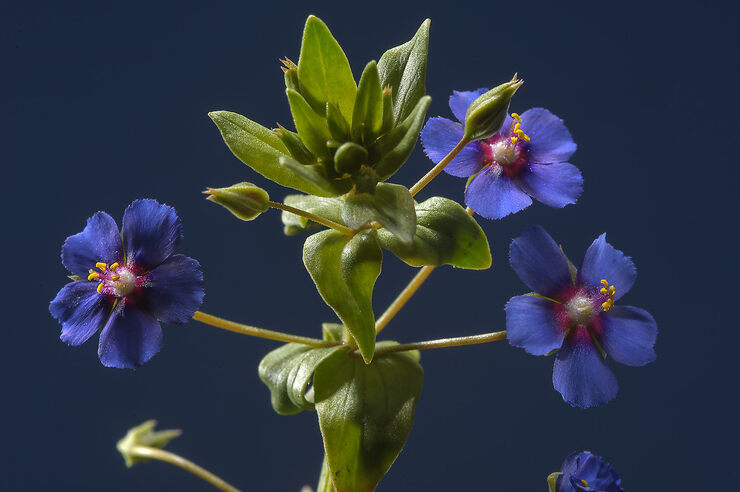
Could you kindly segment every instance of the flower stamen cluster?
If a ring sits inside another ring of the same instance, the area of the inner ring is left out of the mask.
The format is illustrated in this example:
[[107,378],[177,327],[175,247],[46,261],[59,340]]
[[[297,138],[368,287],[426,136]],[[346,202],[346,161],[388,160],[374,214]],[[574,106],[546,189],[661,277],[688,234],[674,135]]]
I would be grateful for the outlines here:
[[601,294],[608,296],[606,300],[602,303],[602,307],[604,312],[608,312],[612,308],[614,304],[615,288],[612,284],[611,287],[606,279],[602,279],[600,283],[604,286],[600,290]]

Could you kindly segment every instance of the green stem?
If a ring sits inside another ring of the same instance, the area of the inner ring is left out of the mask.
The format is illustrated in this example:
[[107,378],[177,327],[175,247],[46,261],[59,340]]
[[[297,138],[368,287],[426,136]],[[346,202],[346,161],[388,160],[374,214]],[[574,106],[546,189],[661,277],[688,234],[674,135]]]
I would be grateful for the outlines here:
[[414,196],[438,175],[470,141],[468,138],[463,137],[453,149],[434,167],[414,185],[409,190],[412,197]]
[[411,281],[386,310],[377,320],[375,325],[376,333],[379,333],[392,319],[408,301],[425,281],[436,267],[430,265],[421,268]]
[[300,336],[264,329],[242,324],[216,317],[196,310],[193,316],[194,320],[229,331],[246,335],[286,342],[298,343],[315,347],[325,347],[341,345],[341,342],[323,340],[307,337]]
[[330,472],[326,455],[324,455],[318,484],[316,492],[335,492],[335,489],[331,480],[330,476]]
[[269,201],[268,204],[270,207],[282,210],[301,216],[325,226],[336,230],[350,237],[354,236],[355,232],[354,230],[346,226],[303,210],[283,204],[282,203]]
[[141,458],[150,459],[154,459],[166,462],[181,468],[186,471],[197,476],[220,490],[227,492],[239,492],[239,490],[211,472],[180,456],[162,449],[143,446],[134,446],[130,451],[131,455]]
[[506,339],[506,331],[495,332],[469,336],[449,338],[425,341],[420,342],[383,347],[375,351],[375,357],[389,353],[413,350],[420,350],[440,348],[469,345],[486,343]]

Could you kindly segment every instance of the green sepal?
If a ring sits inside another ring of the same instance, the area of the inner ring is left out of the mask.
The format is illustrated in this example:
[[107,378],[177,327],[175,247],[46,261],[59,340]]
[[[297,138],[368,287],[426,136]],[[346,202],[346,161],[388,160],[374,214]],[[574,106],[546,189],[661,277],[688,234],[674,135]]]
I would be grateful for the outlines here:
[[[284,198],[284,203],[289,206],[305,211],[323,218],[342,224],[341,211],[344,201],[340,198],[330,198],[311,195],[289,195]],[[282,211],[281,218],[284,225],[284,233],[287,235],[293,235],[318,228],[322,228],[323,226],[305,217],[286,211]]]
[[368,151],[362,146],[353,142],[345,142],[335,151],[334,160],[335,169],[340,176],[345,174],[352,175],[356,174],[362,166],[366,164],[368,159]]
[[303,143],[298,135],[278,124],[278,129],[274,132],[281,140],[293,158],[302,164],[308,165],[317,163],[317,159],[308,149]]
[[180,436],[182,432],[177,429],[158,431],[154,431],[156,424],[156,420],[149,420],[129,430],[124,438],[119,440],[116,447],[123,457],[127,467],[131,467],[135,464],[141,462],[145,462],[149,460],[136,454],[135,448],[140,447],[159,448],[163,448],[173,439]]
[[374,167],[381,181],[385,181],[395,173],[408,159],[416,144],[424,122],[425,115],[431,101],[430,96],[425,96],[420,99],[413,110],[401,124],[378,139],[371,149],[371,160],[377,155],[377,161]]
[[332,481],[337,492],[368,492],[374,490],[400,453],[413,426],[415,408],[421,392],[423,381],[423,370],[413,355],[404,352],[381,355],[367,365],[352,353],[337,352],[323,362],[315,371],[313,382],[315,404]]
[[326,108],[326,115],[329,131],[334,141],[343,142],[350,138],[350,128],[348,123],[335,103],[327,103]]
[[352,139],[356,142],[362,142],[366,144],[371,144],[380,133],[383,121],[383,104],[382,93],[377,66],[375,60],[368,63],[363,72],[358,86],[356,98],[354,106],[351,131]]
[[73,281],[77,281],[84,280],[83,278],[76,275],[68,275],[68,278],[72,280]]
[[303,254],[303,261],[322,298],[335,312],[354,339],[365,361],[369,363],[373,356],[375,341],[375,320],[372,304],[372,293],[375,282],[381,271],[382,255],[375,229],[358,233],[351,238],[335,230],[326,230],[308,237],[304,245]]
[[281,185],[311,194],[326,196],[327,194],[322,188],[280,164],[280,158],[289,157],[289,151],[274,132],[236,113],[225,111],[210,112],[209,115],[219,129],[225,142],[234,155],[244,163],[263,176]]
[[274,409],[278,414],[287,415],[295,414],[305,410],[310,411],[314,409],[314,404],[306,394],[306,390],[318,365],[334,353],[341,350],[348,350],[349,347],[340,345],[324,348],[317,348],[295,343],[288,343],[268,353],[261,361],[258,368],[259,377],[271,392],[271,403]]
[[548,491],[549,492],[557,492],[557,484],[556,484],[558,477],[562,475],[562,473],[560,472],[554,472],[547,477]]
[[499,131],[507,116],[511,99],[523,82],[515,77],[511,81],[500,85],[479,96],[471,103],[466,112],[464,126],[464,136],[471,141],[487,138]]
[[416,215],[414,201],[406,187],[397,184],[379,183],[376,188],[374,194],[364,193],[355,193],[347,196],[342,211],[342,217],[345,224],[354,229],[358,229],[364,226],[369,222],[376,221],[399,239],[403,243],[409,244],[413,241],[416,228]]
[[352,187],[352,182],[349,178],[341,179],[334,179],[329,177],[325,167],[321,165],[304,165],[289,156],[284,156],[279,159],[279,165],[289,170],[307,182],[311,183],[317,191],[311,193],[320,196],[339,196],[349,191]]
[[300,55],[297,70],[302,94],[315,110],[323,113],[327,102],[336,103],[344,117],[347,121],[351,121],[354,102],[357,88],[348,60],[342,49],[325,24],[315,16],[311,15],[307,19],[304,30]]
[[425,83],[430,20],[426,18],[411,40],[384,53],[380,59],[377,66],[382,87],[391,86],[394,104],[394,122],[397,124],[407,118],[417,105],[419,100],[426,94]]
[[301,94],[294,90],[290,89],[286,89],[286,93],[295,125],[299,136],[307,148],[316,156],[327,159],[331,157],[326,146],[326,141],[331,139],[327,121],[324,117],[312,109],[311,107]]
[[206,199],[222,206],[228,210],[236,217],[244,221],[251,221],[270,208],[270,202],[268,193],[263,189],[247,182],[243,182],[224,188],[208,188],[204,193],[209,195]]
[[476,221],[457,202],[441,197],[432,197],[416,206],[417,224],[415,236],[411,244],[405,244],[388,231],[382,229],[378,230],[378,238],[382,247],[388,249],[409,265],[415,266],[448,264],[457,267],[469,269],[485,269],[491,266],[491,256],[489,244],[485,234]]
[[567,256],[564,251],[564,250],[561,244],[559,247],[562,254],[568,266],[573,286],[577,286],[577,275],[578,271],[576,266],[573,263]]
[[393,107],[393,101],[392,90],[390,86],[383,87],[382,96],[382,102],[383,112],[382,121],[381,134],[384,134],[391,130],[394,126]]

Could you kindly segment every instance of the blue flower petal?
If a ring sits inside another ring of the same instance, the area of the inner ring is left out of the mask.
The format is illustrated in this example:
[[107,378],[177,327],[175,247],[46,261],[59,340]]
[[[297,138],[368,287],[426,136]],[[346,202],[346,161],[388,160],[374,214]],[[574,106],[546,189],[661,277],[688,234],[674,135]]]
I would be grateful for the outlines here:
[[98,354],[103,366],[134,369],[149,361],[162,347],[162,331],[159,322],[152,316],[130,303],[119,303],[100,335]]
[[617,380],[611,370],[607,367],[601,354],[591,338],[587,328],[583,326],[579,326],[572,329],[566,338],[562,348],[558,351],[553,370],[553,385],[567,403],[575,407],[586,408],[603,404],[611,400],[616,396],[618,388]]
[[518,184],[524,191],[537,200],[551,207],[560,208],[576,202],[583,190],[583,179],[579,170],[571,164],[563,162],[550,164],[530,164],[526,170],[519,176]]
[[578,279],[580,284],[585,286],[594,293],[602,287],[601,280],[605,280],[615,287],[615,300],[619,299],[629,291],[635,282],[637,274],[636,269],[631,259],[605,241],[607,235],[603,233],[589,247],[585,254],[578,272]]
[[69,283],[64,286],[50,304],[50,311],[53,317],[62,323],[61,340],[70,345],[75,346],[82,344],[105,325],[111,310],[111,306],[104,296],[97,293],[97,283],[82,280]]
[[551,301],[540,297],[523,295],[511,298],[505,306],[507,338],[511,345],[522,348],[527,352],[533,355],[545,355],[561,347],[566,332],[566,328],[559,322],[555,308],[557,304]]
[[490,166],[483,169],[479,174],[475,176],[466,189],[465,198],[466,205],[483,217],[490,219],[500,219],[510,214],[524,209],[533,203],[531,198],[517,186],[499,166]]
[[[436,117],[429,119],[421,133],[422,144],[426,154],[433,162],[438,163],[457,145],[463,135],[463,129],[461,125],[445,118]],[[478,172],[485,164],[485,155],[478,142],[472,142],[462,149],[458,154],[444,169],[449,174],[459,177],[468,177]]]
[[533,291],[559,301],[564,300],[563,296],[572,288],[572,278],[564,254],[549,234],[540,226],[533,226],[524,230],[521,235],[513,240],[510,249],[510,265],[524,283]]
[[127,258],[127,264],[147,271],[157,266],[170,256],[182,237],[182,226],[175,209],[151,199],[141,199],[133,202],[124,212],[122,231],[123,240]]
[[62,248],[62,262],[69,272],[84,278],[88,277],[90,269],[95,268],[95,264],[99,262],[110,264],[123,261],[123,251],[120,234],[115,221],[110,215],[104,212],[98,212],[89,218],[83,231],[67,238]]
[[146,275],[144,299],[147,305],[147,310],[153,314],[158,320],[170,323],[186,323],[200,306],[204,297],[203,282],[203,273],[199,270],[200,264],[195,260],[183,255],[178,254],[172,256]]
[[657,325],[653,317],[645,310],[630,306],[615,306],[607,312],[601,315],[602,329],[599,340],[605,352],[616,361],[629,366],[642,366],[656,360],[656,355],[653,348],[657,337]]
[[558,492],[572,491],[587,492],[624,492],[620,486],[621,480],[615,470],[606,462],[602,458],[587,451],[574,453],[569,456],[561,469],[562,475],[556,484]]
[[453,93],[449,99],[449,107],[457,119],[464,124],[467,110],[471,103],[481,95],[489,90],[485,88],[481,88],[473,91],[453,91]]
[[521,128],[531,139],[527,146],[529,153],[529,162],[546,163],[565,162],[571,157],[577,147],[563,121],[545,108],[532,108],[521,114]]

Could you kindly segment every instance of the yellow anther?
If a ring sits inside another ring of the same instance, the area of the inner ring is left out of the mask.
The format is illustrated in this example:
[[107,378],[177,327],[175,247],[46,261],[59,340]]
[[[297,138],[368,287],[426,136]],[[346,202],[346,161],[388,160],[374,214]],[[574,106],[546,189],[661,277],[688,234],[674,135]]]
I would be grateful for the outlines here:
[[97,262],[95,266],[101,270],[101,271],[105,271],[108,267],[109,266],[105,263],[101,262]]
[[588,486],[588,482],[586,480],[582,479],[581,480],[581,484],[584,486]]
[[102,293],[103,285],[102,281],[98,286],[97,288],[97,292],[100,294]]
[[612,297],[615,293],[615,288],[613,285],[609,287],[609,293]]
[[119,266],[119,264],[120,263],[116,262],[109,266],[112,271],[116,271],[116,270]]
[[610,286],[609,285],[608,281],[604,279],[602,279],[600,283],[606,287]]
[[517,122],[514,127],[514,132],[518,133],[521,132],[521,126],[519,122]]
[[518,121],[520,120],[520,115],[517,113],[511,113],[512,118]]
[[511,139],[512,143],[516,144],[515,143],[519,140],[518,139],[516,136],[512,136]]
[[111,279],[114,281],[116,281],[120,279],[120,275],[116,274],[115,274],[111,276]]
[[91,272],[88,277],[88,281],[91,281],[99,277],[100,275],[99,273],[95,272]]
[[519,136],[525,141],[528,142],[532,139],[529,136],[522,132],[521,133]]
[[605,295],[609,293],[608,292],[607,289],[602,287],[600,290],[600,293],[605,294]]

